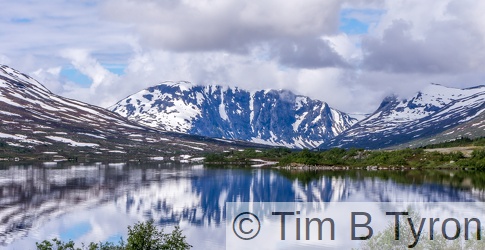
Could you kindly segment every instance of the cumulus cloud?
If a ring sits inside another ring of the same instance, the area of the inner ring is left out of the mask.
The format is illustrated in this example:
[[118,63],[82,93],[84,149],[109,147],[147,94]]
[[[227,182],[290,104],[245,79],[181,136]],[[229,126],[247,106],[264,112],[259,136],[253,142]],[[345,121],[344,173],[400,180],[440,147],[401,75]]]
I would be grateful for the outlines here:
[[115,75],[103,67],[97,60],[90,56],[90,52],[82,49],[69,49],[61,51],[61,55],[67,59],[69,59],[72,65],[76,68],[82,73],[91,78],[92,82],[90,89],[94,91],[102,85],[108,85],[112,84]]
[[21,0],[17,1],[2,1],[2,14],[0,18],[1,25],[0,30],[0,53],[10,58],[10,65],[31,73],[42,67],[56,67],[68,63],[61,54],[61,50],[76,48],[88,48],[101,59],[106,61],[129,58],[133,37],[128,31],[127,25],[118,23],[103,21],[99,8],[99,1],[95,0],[79,1],[55,0],[51,1],[31,1]]
[[381,37],[375,36],[371,36],[364,38],[362,44],[364,55],[365,55],[363,65],[367,68],[373,70],[389,71],[400,73],[414,72],[431,73],[454,73],[480,69],[479,67],[485,62],[484,43],[480,33],[476,30],[470,29],[468,24],[464,23],[461,19],[454,18],[449,20],[435,21],[427,22],[427,28],[415,25],[412,20],[405,20],[401,19],[395,20],[384,30]]
[[478,10],[483,9],[485,4],[479,1],[460,1],[454,0],[425,2],[419,1],[397,1],[386,1],[383,7],[385,11],[377,25],[371,28],[369,32],[361,37],[362,60],[358,68],[350,73],[358,76],[356,80],[358,85],[365,86],[369,91],[378,87],[388,93],[396,93],[402,96],[408,96],[423,88],[423,86],[432,82],[454,87],[468,87],[484,84],[483,79],[484,72],[482,66],[485,62],[485,20]]
[[144,0],[138,1],[120,0],[115,1],[107,1],[105,5],[105,14],[113,20],[131,24],[140,35],[141,42],[150,47],[171,51],[183,52],[192,51],[226,51],[232,53],[250,54],[257,47],[271,47],[272,51],[268,55],[289,67],[308,68],[333,67],[345,65],[345,60],[336,53],[320,36],[327,34],[335,34],[338,30],[340,1],[336,0],[325,1],[315,0],[300,1],[296,0],[282,1],[274,0],[252,1],[248,0],[240,1],[212,0],[202,1],[198,0],[176,1],[156,1]]
[[[268,88],[284,88],[328,102],[332,106],[347,112],[372,112],[386,95],[393,93],[409,96],[430,82],[460,87],[484,84],[485,74],[481,66],[485,64],[485,19],[481,10],[485,9],[485,2],[469,0],[424,1],[416,0],[307,0],[303,1],[293,0],[230,1],[226,0],[148,0],[28,1],[21,0],[2,3],[3,14],[0,18],[0,63],[6,63],[36,77],[56,93],[106,107],[132,93],[165,80],[187,80],[199,84],[219,84],[253,89]],[[62,76],[60,69],[74,68],[91,79],[91,86],[80,85]],[[121,70],[116,74],[108,70],[109,65],[118,65]]]
[[217,0],[157,1],[144,0],[136,1],[124,0],[106,1],[105,12],[111,19],[132,24],[139,33],[144,42],[162,49],[182,51],[209,50],[246,51],[256,43],[265,42],[277,39],[297,39],[303,36],[316,36],[326,33],[336,32],[338,27],[338,17],[340,1],[334,0],[325,1],[315,0],[300,1],[296,0],[281,1],[273,0],[252,1],[248,0],[237,1]]
[[297,42],[278,42],[272,46],[272,55],[283,65],[296,68],[315,68],[338,67],[346,67],[347,65],[346,61],[329,44],[328,41],[320,38],[309,38],[303,39]]
[[61,91],[62,91],[63,87],[61,81],[59,81],[60,75],[61,67],[55,67],[51,68],[41,68],[31,73],[32,74],[30,75],[36,79],[48,89],[52,92],[57,93]]

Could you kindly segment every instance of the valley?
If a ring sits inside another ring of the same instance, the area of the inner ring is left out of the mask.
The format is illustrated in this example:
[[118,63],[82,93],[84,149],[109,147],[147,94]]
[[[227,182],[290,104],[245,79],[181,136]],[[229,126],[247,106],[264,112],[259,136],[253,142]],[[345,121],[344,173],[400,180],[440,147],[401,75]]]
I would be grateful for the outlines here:
[[[46,162],[141,161],[162,160],[189,162],[229,152],[243,152],[247,149],[269,152],[275,147],[282,147],[294,150],[291,154],[302,154],[301,149],[327,150],[357,148],[368,149],[396,149],[403,154],[402,148],[416,148],[462,138],[480,138],[485,134],[482,112],[485,108],[485,88],[480,86],[466,89],[457,89],[431,84],[408,100],[392,96],[385,99],[377,110],[360,121],[343,112],[331,108],[327,103],[283,90],[271,90],[251,91],[214,85],[206,86],[197,85],[187,82],[165,82],[134,94],[105,109],[53,94],[39,82],[27,75],[5,65],[0,67],[0,103],[2,107],[0,114],[0,161],[41,161]],[[291,160],[273,159],[279,162],[328,165],[325,160]],[[449,149],[425,149],[425,154],[455,154]],[[476,147],[458,149],[463,156],[471,157]],[[390,164],[384,160],[381,164],[414,165],[402,159]],[[343,160],[339,165],[355,163]],[[371,161],[358,164],[376,164]]]

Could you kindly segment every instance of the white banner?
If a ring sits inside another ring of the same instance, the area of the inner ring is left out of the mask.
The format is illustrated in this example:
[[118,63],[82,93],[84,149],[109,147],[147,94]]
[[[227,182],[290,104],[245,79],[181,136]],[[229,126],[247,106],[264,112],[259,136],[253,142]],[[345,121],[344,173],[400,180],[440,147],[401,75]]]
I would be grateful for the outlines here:
[[485,244],[483,238],[485,222],[485,203],[471,202],[439,202],[433,203],[411,202],[341,202],[319,203],[298,203],[252,202],[246,203],[226,202],[226,249],[310,249],[314,248],[323,249],[426,249],[485,249]]

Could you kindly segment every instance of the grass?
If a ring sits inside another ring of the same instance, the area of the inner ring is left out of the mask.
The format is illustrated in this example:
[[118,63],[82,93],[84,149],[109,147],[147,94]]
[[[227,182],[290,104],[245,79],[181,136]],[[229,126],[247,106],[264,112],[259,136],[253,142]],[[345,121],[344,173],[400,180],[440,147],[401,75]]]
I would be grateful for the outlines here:
[[[250,165],[251,159],[260,159],[278,162],[278,166],[320,166],[360,168],[364,168],[370,166],[380,168],[407,168],[426,169],[453,168],[466,169],[485,170],[485,150],[481,147],[475,149],[470,157],[465,157],[462,152],[451,152],[445,153],[432,151],[431,153],[422,148],[394,150],[378,150],[372,151],[361,149],[347,149],[335,148],[323,151],[311,151],[307,149],[298,151],[294,151],[284,148],[278,148],[266,150],[262,150],[246,149],[246,150],[207,154],[205,162],[208,164],[231,164]],[[478,145],[485,143],[485,138],[473,140],[467,139],[457,142],[451,142],[442,146],[471,145],[469,144]]]

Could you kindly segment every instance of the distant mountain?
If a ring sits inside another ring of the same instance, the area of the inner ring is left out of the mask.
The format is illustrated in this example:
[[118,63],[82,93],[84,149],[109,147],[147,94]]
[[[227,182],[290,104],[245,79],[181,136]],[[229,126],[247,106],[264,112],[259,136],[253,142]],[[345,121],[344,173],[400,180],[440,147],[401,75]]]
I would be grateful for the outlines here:
[[453,127],[435,135],[428,137],[418,138],[414,140],[395,146],[399,148],[412,147],[419,147],[431,144],[435,144],[443,142],[453,141],[457,139],[464,138],[468,138],[473,139],[478,138],[485,137],[485,112],[483,112],[471,120]]
[[373,114],[362,120],[326,144],[322,144],[320,148],[341,147],[347,148],[354,147],[374,149],[387,147],[408,142],[418,138],[426,138],[440,133],[465,123],[481,115],[485,108],[485,86],[463,89],[451,88],[435,84],[430,84],[420,92],[408,99],[401,100],[395,96],[391,96],[383,100],[380,106]]
[[23,154],[27,158],[35,158],[59,160],[77,157],[91,158],[120,159],[153,156],[173,156],[183,154],[200,154],[206,151],[221,151],[227,148],[243,146],[247,144],[213,140],[208,138],[163,132],[134,123],[108,110],[53,94],[41,84],[32,78],[4,65],[0,65],[0,158],[9,156],[13,153]]
[[271,90],[249,91],[238,88],[233,88],[218,86],[200,86],[185,82],[166,82],[138,92],[120,101],[109,109],[131,120],[150,127],[196,135],[206,136],[216,138],[235,139],[265,144],[299,148],[308,147],[312,148],[326,142],[351,126],[356,120],[343,112],[330,108],[325,102],[298,95],[286,90]]

